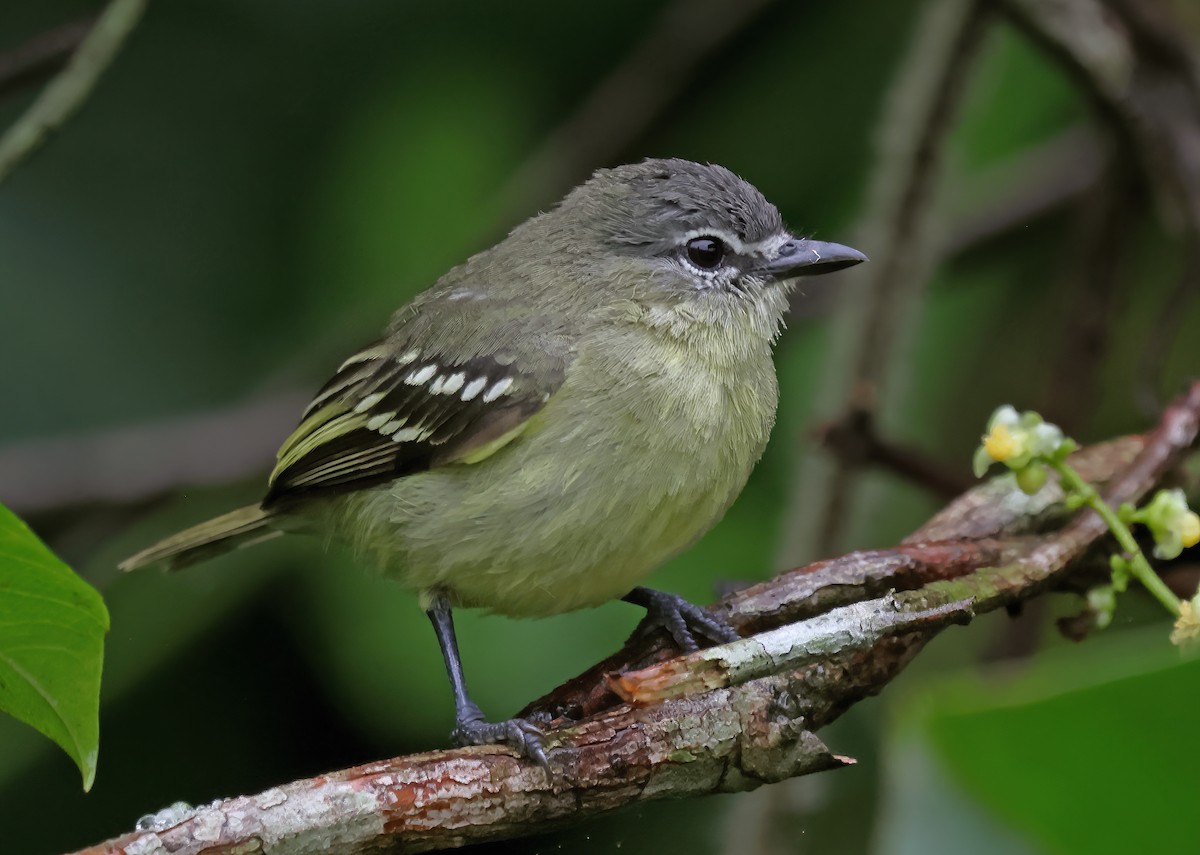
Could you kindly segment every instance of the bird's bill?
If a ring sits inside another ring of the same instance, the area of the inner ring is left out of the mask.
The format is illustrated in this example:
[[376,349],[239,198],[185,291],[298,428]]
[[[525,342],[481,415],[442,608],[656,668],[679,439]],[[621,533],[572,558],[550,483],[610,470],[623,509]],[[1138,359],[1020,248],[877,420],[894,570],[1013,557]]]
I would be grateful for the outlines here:
[[775,279],[782,280],[791,278],[829,273],[847,268],[868,260],[866,255],[850,247],[835,243],[812,240],[794,239],[782,245],[777,256],[765,265],[765,272]]

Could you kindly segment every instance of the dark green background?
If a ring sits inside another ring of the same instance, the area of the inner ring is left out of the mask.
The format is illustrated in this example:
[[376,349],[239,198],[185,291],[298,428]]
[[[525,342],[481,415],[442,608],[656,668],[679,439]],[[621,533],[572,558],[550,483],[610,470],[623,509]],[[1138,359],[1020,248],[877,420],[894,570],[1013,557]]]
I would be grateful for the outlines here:
[[[0,188],[0,444],[12,447],[194,416],[275,394],[315,389],[348,350],[370,339],[396,305],[566,189],[560,185],[523,188],[519,205],[497,196],[520,165],[656,23],[662,4],[619,0],[605,4],[242,0],[158,1],[81,114]],[[278,542],[176,576],[116,574],[115,562],[159,535],[257,497],[262,475],[241,483],[188,489],[134,505],[36,509],[25,514],[52,546],[102,591],[111,611],[96,789],[85,797],[70,761],[27,727],[0,719],[0,832],[5,853],[52,853],[101,840],[175,800],[203,802],[364,760],[443,745],[453,710],[436,646],[413,597],[313,541]],[[1073,607],[1065,597],[1036,607],[1018,621],[996,615],[948,632],[880,699],[863,704],[826,734],[834,750],[859,757],[858,767],[741,796],[648,805],[538,840],[494,846],[495,851],[654,852],[1025,852],[1186,851],[1187,805],[1195,805],[1196,668],[1166,646],[1168,624],[1135,592],[1104,638],[1073,647],[1055,639],[1050,618]],[[799,231],[851,242],[877,152],[876,128],[922,4],[909,0],[775,3],[707,59],[614,162],[667,154],[723,163],[758,185]],[[1071,206],[975,247],[940,266],[901,370],[903,397],[886,428],[967,477],[971,449],[991,408],[1004,401],[1054,412],[1047,379],[1078,297],[1070,292],[1082,206]],[[779,351],[783,403],[772,446],[740,501],[711,536],[656,575],[654,584],[706,601],[721,580],[761,578],[780,568],[779,544],[791,520],[821,499],[790,507],[795,458],[811,427],[810,405],[827,360],[829,283],[791,324]],[[999,202],[987,172],[1073,126],[1096,127],[1084,100],[1050,61],[1001,23],[990,32],[949,151],[948,204],[976,214]],[[462,647],[477,700],[494,716],[508,714],[610,651],[636,622],[637,610],[619,604],[535,623],[462,615]],[[1134,203],[1111,326],[1111,348],[1086,417],[1068,426],[1082,441],[1143,428],[1151,418],[1135,408],[1135,366],[1178,268],[1177,252],[1143,204]],[[879,475],[879,494],[845,548],[893,543],[939,506],[939,498]],[[0,6],[0,51],[96,5],[51,0]],[[1163,389],[1176,389],[1200,368],[1194,335],[1174,344]],[[34,95],[32,90],[0,102],[0,122],[10,123]],[[0,499],[20,511],[24,485],[0,483]],[[1054,649],[1018,663],[997,660],[1038,646]]]

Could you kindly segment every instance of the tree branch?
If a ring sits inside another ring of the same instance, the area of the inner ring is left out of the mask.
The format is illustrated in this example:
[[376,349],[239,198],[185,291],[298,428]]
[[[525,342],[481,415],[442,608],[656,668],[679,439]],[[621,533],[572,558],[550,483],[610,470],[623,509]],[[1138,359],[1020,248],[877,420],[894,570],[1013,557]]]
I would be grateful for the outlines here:
[[[1055,486],[1028,498],[999,478],[965,494],[897,548],[856,553],[795,570],[727,597],[719,606],[749,638],[717,648],[672,658],[663,639],[639,639],[528,707],[558,717],[549,733],[551,776],[502,747],[473,747],[395,758],[294,782],[259,794],[226,799],[194,810],[180,805],[143,819],[137,831],[81,851],[78,855],[135,855],[218,852],[329,853],[416,852],[533,834],[638,801],[740,790],[854,762],[831,752],[814,734],[860,699],[878,693],[941,629],[1056,587],[1070,587],[1069,577],[1107,530],[1090,510],[1067,518]],[[1102,483],[1111,503],[1139,500],[1177,465],[1200,433],[1200,387],[1197,381],[1148,434],[1088,448],[1072,462]],[[1062,518],[1070,520],[1052,534],[1031,534]]]

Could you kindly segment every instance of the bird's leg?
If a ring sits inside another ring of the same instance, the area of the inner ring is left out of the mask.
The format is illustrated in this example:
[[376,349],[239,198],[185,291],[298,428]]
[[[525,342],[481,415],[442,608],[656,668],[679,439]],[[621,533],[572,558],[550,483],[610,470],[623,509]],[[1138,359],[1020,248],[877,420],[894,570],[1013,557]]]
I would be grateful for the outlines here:
[[702,646],[727,643],[739,639],[740,635],[728,622],[713,615],[708,609],[691,603],[677,595],[637,586],[621,599],[625,601],[645,608],[647,613],[634,632],[634,637],[644,635],[661,628],[666,630],[680,650],[686,653],[696,651]]
[[439,592],[435,594],[426,611],[435,631],[444,659],[455,700],[455,727],[451,734],[452,741],[458,745],[509,744],[522,755],[549,770],[549,766],[542,743],[543,733],[534,723],[520,718],[493,723],[486,721],[483,712],[469,697],[456,638],[450,605],[445,595]]

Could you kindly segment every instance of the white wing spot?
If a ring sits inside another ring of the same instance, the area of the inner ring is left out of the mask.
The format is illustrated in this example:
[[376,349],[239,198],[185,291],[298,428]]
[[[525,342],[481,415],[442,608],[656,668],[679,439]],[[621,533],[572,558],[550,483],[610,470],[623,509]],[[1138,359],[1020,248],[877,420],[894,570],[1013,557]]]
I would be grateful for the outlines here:
[[446,376],[438,376],[430,385],[429,394],[437,395],[442,393],[443,386],[446,380]]
[[451,395],[457,393],[462,386],[465,380],[465,374],[460,372],[447,377],[440,390],[440,394]]
[[417,440],[421,434],[420,428],[411,427],[398,430],[392,437],[393,441],[398,443]]
[[405,378],[404,383],[408,385],[418,386],[423,384],[437,373],[437,364],[431,364],[423,367],[417,371],[412,372]]
[[385,397],[385,393],[375,393],[365,396],[355,407],[353,412],[362,414],[375,405]]
[[370,430],[380,430],[396,413],[383,413],[374,416],[367,420],[365,427]]
[[396,362],[400,365],[407,365],[417,360],[420,354],[418,350],[412,350],[397,357]]
[[466,385],[462,392],[461,399],[464,402],[470,401],[480,393],[489,382],[489,378],[485,376],[474,379]]
[[378,428],[378,432],[385,435],[389,435],[393,433],[405,423],[406,419],[399,419],[390,421]]
[[484,403],[489,403],[495,400],[506,392],[513,384],[513,379],[509,376],[498,381],[494,384],[483,394],[482,399]]

